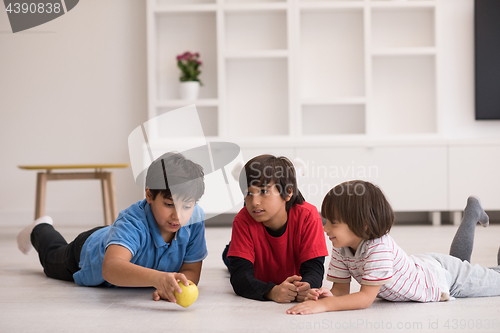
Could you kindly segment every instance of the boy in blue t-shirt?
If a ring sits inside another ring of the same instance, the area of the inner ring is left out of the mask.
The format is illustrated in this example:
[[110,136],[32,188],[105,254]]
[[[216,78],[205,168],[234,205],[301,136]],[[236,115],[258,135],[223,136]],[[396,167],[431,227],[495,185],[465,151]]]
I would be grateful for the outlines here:
[[148,169],[146,177],[146,198],[123,210],[111,226],[98,227],[82,233],[70,244],[52,227],[52,219],[47,216],[41,217],[21,231],[17,238],[19,249],[26,254],[30,251],[32,245],[37,251],[46,276],[57,279],[72,281],[82,286],[111,285],[126,287],[154,287],[153,299],[157,301],[163,298],[175,303],[174,291],[182,292],[178,280],[188,286],[188,279],[198,285],[203,259],[208,255],[205,241],[204,212],[196,203],[204,193],[203,171],[201,166],[192,162],[179,153],[167,153],[155,160]]

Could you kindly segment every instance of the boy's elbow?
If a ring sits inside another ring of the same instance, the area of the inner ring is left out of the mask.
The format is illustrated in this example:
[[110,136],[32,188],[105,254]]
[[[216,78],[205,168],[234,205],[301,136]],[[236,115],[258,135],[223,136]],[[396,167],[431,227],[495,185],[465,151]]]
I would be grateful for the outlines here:
[[370,307],[373,303],[375,299],[375,297],[370,297],[372,296],[368,295],[363,298],[361,303],[360,305],[360,309],[366,309]]
[[112,270],[110,266],[109,261],[105,260],[104,261],[102,265],[102,275],[104,280],[110,283],[113,283],[109,281],[112,280]]
[[231,285],[235,294],[242,297],[247,297],[248,289],[247,291],[245,287],[241,282],[241,280],[240,279],[238,283],[238,278],[233,275],[231,275],[230,280]]
[[360,292],[358,294],[360,298],[358,299],[358,303],[361,309],[365,309],[372,305],[378,294],[380,290],[381,286],[382,285],[366,285],[362,284]]
[[109,282],[109,270],[108,270],[106,265],[103,263],[102,269],[102,273],[103,279]]
[[238,285],[239,284],[235,283],[235,280],[234,275],[231,275],[230,278],[230,283],[232,287],[234,292],[239,296],[243,296],[240,294],[240,290],[239,290]]
[[374,301],[365,301],[367,302],[363,302],[360,307],[360,309],[366,309],[370,307],[373,302]]

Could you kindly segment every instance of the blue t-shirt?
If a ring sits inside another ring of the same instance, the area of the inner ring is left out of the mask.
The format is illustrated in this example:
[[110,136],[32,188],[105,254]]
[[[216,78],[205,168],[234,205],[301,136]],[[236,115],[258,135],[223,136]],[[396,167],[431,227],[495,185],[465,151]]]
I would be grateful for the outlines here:
[[[165,242],[147,201],[144,199],[122,211],[112,225],[95,231],[85,242],[82,248],[79,265],[81,269],[73,275],[74,280],[78,285],[87,286],[99,285],[105,282],[109,285],[102,276],[102,267],[104,255],[108,246],[113,244],[122,246],[128,249],[132,255],[131,262],[140,266],[166,272],[178,272],[183,263],[194,263],[204,260],[208,254],[205,239],[204,213],[200,206],[195,205],[191,219],[187,224],[179,229],[171,243]],[[201,221],[192,224],[191,221]]]

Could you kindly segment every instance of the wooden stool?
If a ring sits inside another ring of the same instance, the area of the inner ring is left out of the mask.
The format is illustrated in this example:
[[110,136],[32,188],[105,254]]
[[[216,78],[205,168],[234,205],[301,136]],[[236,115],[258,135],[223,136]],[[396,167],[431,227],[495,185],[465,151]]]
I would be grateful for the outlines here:
[[[113,176],[111,172],[102,171],[105,168],[126,168],[130,164],[83,164],[81,165],[44,165],[22,166],[17,166],[21,169],[32,170],[46,170],[43,172],[39,172],[37,175],[36,200],[35,207],[35,219],[45,215],[46,182],[50,180],[67,180],[90,179],[101,179],[104,213],[104,219],[105,225],[109,225],[113,223],[117,216],[117,211]],[[64,169],[96,169],[92,172],[53,172],[53,170],[62,170]]]

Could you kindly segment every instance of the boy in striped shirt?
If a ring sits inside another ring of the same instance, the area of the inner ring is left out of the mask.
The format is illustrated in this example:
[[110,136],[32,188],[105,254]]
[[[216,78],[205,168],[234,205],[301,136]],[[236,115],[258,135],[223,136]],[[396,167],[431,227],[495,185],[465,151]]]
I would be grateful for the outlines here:
[[[409,256],[400,248],[388,234],[394,222],[394,212],[381,190],[376,186],[368,182],[357,180],[343,183],[332,189],[326,196],[322,204],[321,215],[328,220],[323,228],[333,244],[331,260],[326,278],[334,283],[332,289],[311,289],[307,296],[307,301],[287,310],[287,314],[307,314],[330,311],[351,310],[367,308],[371,305],[377,296],[390,301],[410,301],[427,302],[446,301],[453,297],[500,296],[500,251],[498,266],[489,268],[469,264],[473,245],[475,226],[479,221],[485,228],[490,221],[476,197],[469,197],[462,222],[451,245],[450,254],[429,253]],[[350,283],[352,277],[361,285],[360,291],[350,295]]]

